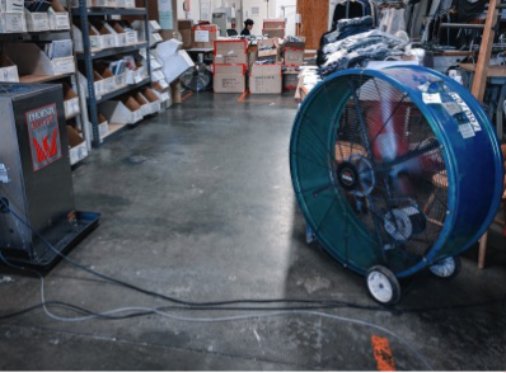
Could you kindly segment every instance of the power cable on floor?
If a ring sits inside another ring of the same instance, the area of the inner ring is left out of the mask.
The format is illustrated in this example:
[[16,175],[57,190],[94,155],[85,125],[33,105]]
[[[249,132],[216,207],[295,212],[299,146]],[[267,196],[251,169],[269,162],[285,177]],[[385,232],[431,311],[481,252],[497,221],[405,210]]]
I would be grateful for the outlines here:
[[[30,230],[52,251],[57,255],[75,267],[90,274],[106,281],[137,292],[183,306],[183,309],[193,308],[199,310],[245,311],[269,311],[317,309],[340,308],[349,308],[363,310],[388,312],[397,314],[408,313],[417,313],[444,310],[455,309],[470,308],[493,304],[506,302],[506,295],[502,297],[478,302],[444,306],[427,307],[397,308],[392,308],[381,306],[372,306],[330,299],[285,298],[275,299],[234,299],[222,301],[206,302],[193,302],[183,300],[152,291],[96,271],[71,259],[66,255],[59,251],[44,237],[31,227],[31,225],[15,212],[0,198],[0,207],[12,215]],[[307,304],[313,306],[301,307],[288,306],[282,307],[223,307],[240,304],[282,304]],[[30,271],[40,277],[42,276],[39,272],[31,270]],[[22,270],[29,270],[23,267]]]

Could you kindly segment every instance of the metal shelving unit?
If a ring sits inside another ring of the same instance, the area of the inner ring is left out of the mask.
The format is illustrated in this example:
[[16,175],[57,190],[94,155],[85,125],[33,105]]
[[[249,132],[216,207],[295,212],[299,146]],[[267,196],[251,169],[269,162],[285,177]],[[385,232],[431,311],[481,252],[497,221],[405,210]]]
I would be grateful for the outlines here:
[[[77,62],[75,58],[75,50],[73,53],[76,70],[72,73],[49,75],[38,75],[34,74],[24,75],[20,74],[19,78],[19,82],[29,84],[67,83],[76,91],[79,104],[79,111],[65,116],[66,122],[75,121],[78,130],[81,132],[84,142],[70,149],[70,162],[72,166],[80,162],[88,156],[91,149],[91,131],[88,120],[86,109],[86,103],[84,97],[84,93],[79,85]],[[27,31],[26,32],[8,33],[0,34],[0,49],[4,50],[4,44],[27,43],[41,43],[64,39],[72,39],[71,28],[63,30]],[[69,25],[72,25],[71,18],[69,18]]]
[[[71,13],[74,19],[79,19],[83,38],[83,53],[78,54],[78,59],[84,63],[85,74],[87,82],[87,89],[88,95],[87,102],[89,117],[92,128],[92,143],[93,147],[99,147],[101,143],[97,105],[125,93],[147,85],[151,83],[151,67],[149,58],[146,59],[147,75],[149,77],[138,83],[129,85],[125,87],[98,97],[95,91],[93,68],[93,62],[98,59],[118,55],[138,52],[145,49],[147,53],[149,49],[148,14],[147,8],[149,0],[143,2],[144,7],[134,8],[108,8],[88,7],[85,0],[79,0],[79,7],[72,9]],[[101,18],[108,21],[122,16],[137,17],[144,21],[146,40],[136,45],[121,47],[116,47],[98,51],[92,51],[89,32],[90,18]]]

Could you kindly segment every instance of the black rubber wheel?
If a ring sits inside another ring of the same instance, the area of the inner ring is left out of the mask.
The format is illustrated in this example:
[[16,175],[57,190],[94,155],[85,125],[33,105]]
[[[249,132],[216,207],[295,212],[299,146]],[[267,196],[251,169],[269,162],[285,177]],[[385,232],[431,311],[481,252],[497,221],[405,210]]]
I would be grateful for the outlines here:
[[429,267],[429,271],[435,276],[442,279],[450,279],[456,277],[460,273],[461,267],[461,261],[459,257],[448,257],[436,263]]
[[401,300],[401,287],[397,278],[392,271],[385,267],[380,265],[378,265],[369,269],[366,276],[366,285],[369,295],[377,302],[384,305],[395,305]]

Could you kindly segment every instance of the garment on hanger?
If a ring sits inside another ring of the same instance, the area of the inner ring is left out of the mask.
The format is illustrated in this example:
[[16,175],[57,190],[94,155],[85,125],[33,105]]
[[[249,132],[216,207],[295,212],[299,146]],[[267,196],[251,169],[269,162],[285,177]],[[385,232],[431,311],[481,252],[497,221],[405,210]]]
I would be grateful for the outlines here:
[[373,9],[374,5],[368,0],[344,0],[337,4],[334,10],[333,17],[332,26],[332,30],[336,30],[338,22],[343,19],[360,18],[366,16],[373,16]]
[[480,14],[484,12],[487,1],[485,0],[456,0],[457,18],[457,22],[467,22],[474,18],[477,18]]
[[381,9],[380,15],[379,26],[378,28],[382,31],[387,33],[394,34],[398,31],[406,31],[405,10],[404,8],[384,7],[386,8]]

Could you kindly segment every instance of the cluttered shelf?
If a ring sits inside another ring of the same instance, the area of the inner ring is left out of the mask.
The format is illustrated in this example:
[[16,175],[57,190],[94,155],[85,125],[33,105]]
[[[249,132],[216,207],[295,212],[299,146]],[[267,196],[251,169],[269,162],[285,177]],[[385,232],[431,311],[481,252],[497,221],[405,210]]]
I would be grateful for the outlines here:
[[[90,53],[90,58],[95,59],[125,54],[137,51],[144,48],[148,48],[148,44],[145,42],[141,42],[127,46],[113,47],[108,49],[100,50]],[[86,54],[78,52],[76,57],[79,59],[84,59]]]
[[[137,16],[141,16],[146,14],[146,8],[107,8],[91,7],[86,9],[86,16],[93,16],[116,15]],[[82,11],[78,8],[72,8],[72,16],[80,16]]]
[[129,85],[126,86],[108,93],[103,95],[99,98],[97,98],[96,104],[100,104],[101,103],[112,99],[123,94],[149,84],[151,82],[150,78],[146,78],[138,83]]
[[69,77],[73,75],[73,73],[67,73],[69,74],[49,75],[39,75],[33,74],[21,76],[20,75],[19,80],[21,83],[32,84],[36,84],[49,82]]

